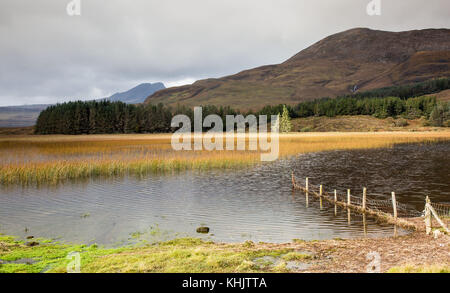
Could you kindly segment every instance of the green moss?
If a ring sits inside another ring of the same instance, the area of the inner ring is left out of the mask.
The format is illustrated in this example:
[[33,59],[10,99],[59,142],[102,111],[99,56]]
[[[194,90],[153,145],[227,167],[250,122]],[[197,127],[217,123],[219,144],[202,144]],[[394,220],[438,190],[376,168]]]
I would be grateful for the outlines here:
[[[26,246],[23,241],[17,240],[16,237],[0,235],[0,258],[3,262],[0,266],[0,272],[5,273],[22,272],[37,273],[50,270],[55,267],[66,266],[70,260],[66,258],[69,253],[74,252],[80,252],[82,255],[82,262],[89,262],[95,255],[103,255],[108,253],[112,250],[98,249],[97,245],[85,246],[87,245],[68,245],[56,243],[53,243],[52,240],[39,238],[35,240],[41,244],[33,247]],[[23,263],[13,263],[22,260],[33,260],[29,264]]]
[[312,257],[311,255],[303,253],[294,252],[290,252],[285,255],[282,256],[282,259],[286,261],[290,261],[303,260],[311,259]]
[[306,243],[306,241],[301,239],[294,238],[293,240],[292,238],[292,242],[295,243]]
[[176,239],[160,243],[158,244],[161,246],[177,246],[190,247],[194,247],[203,244],[211,244],[214,242],[206,242],[200,239],[196,238],[180,238]]

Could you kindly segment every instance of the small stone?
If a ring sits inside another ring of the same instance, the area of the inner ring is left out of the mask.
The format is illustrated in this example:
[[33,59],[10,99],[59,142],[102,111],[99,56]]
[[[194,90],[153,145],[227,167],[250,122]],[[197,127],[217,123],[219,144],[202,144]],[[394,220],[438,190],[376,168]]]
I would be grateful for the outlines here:
[[24,245],[31,247],[33,247],[39,245],[39,243],[34,241],[30,241],[32,242],[28,242]]
[[33,239],[35,237],[33,236],[27,236],[26,239]]
[[205,233],[203,234],[209,233],[210,230],[209,227],[200,227],[198,228],[197,228],[196,232],[199,233]]

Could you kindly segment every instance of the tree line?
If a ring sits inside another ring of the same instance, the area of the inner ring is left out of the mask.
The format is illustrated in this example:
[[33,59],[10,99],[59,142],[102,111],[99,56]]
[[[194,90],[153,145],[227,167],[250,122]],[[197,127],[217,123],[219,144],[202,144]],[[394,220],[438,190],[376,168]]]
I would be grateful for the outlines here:
[[[114,102],[106,101],[74,101],[50,106],[39,114],[35,128],[35,134],[101,134],[124,133],[162,133],[173,132],[175,129],[171,127],[171,121],[173,116],[180,114],[186,115],[193,121],[194,117],[194,113],[193,109],[183,106],[178,106],[174,108],[166,106],[160,103],[156,105],[148,104],[140,104],[138,105],[128,104],[118,101]],[[240,113],[228,107],[205,106],[202,108],[204,117],[210,114],[217,114],[225,121],[226,115],[236,115]]]
[[[222,117],[224,124],[226,115],[236,115],[241,114],[245,116],[251,114],[258,115],[277,115],[283,113],[285,106],[291,118],[301,118],[313,116],[324,116],[333,117],[343,115],[371,115],[379,118],[396,117],[400,116],[411,119],[422,117],[430,120],[431,124],[438,126],[446,125],[450,119],[450,103],[437,102],[435,97],[424,97],[423,95],[434,93],[450,88],[450,79],[437,79],[412,85],[386,88],[333,98],[324,98],[316,100],[303,102],[293,106],[279,105],[267,106],[256,112],[250,111],[243,113],[230,107],[203,106],[203,118],[213,113]],[[172,117],[179,114],[187,115],[193,121],[194,114],[191,108],[184,106],[171,107],[160,104],[156,105],[144,104],[134,105],[103,100],[104,101],[80,101],[63,103],[51,106],[40,113],[35,128],[35,134],[99,134],[122,133],[162,133],[176,131],[171,126]]]

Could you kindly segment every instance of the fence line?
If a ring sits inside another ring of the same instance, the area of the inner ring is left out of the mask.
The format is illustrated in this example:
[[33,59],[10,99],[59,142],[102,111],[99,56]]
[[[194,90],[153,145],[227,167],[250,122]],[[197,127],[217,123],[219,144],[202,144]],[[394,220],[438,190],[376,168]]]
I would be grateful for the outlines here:
[[[292,185],[294,189],[305,191],[307,195],[310,193],[316,197],[323,199],[335,205],[355,211],[362,214],[372,216],[382,221],[402,227],[407,229],[418,230],[418,224],[404,219],[407,218],[414,218],[422,216],[422,212],[417,211],[409,208],[407,205],[399,203],[396,199],[394,191],[391,195],[392,196],[391,200],[384,200],[368,198],[366,188],[364,188],[362,196],[352,194],[351,190],[349,190],[345,193],[339,192],[335,189],[332,193],[325,191],[323,185],[314,185],[309,182],[309,178],[306,178],[305,182],[305,186],[298,184],[294,175],[292,171]],[[434,204],[433,207],[430,203],[430,214],[433,213],[431,209],[433,209],[437,216],[440,212],[444,213],[450,211],[450,207],[442,204]],[[436,207],[440,211],[436,212]]]
[[430,234],[432,230],[432,216],[435,218],[438,223],[444,230],[447,234],[450,234],[450,231],[440,217],[439,214],[434,207],[435,205],[436,206],[441,207],[445,205],[443,204],[434,204],[434,206],[433,205],[430,200],[428,196],[426,198],[425,212],[424,210],[425,217],[426,233]]

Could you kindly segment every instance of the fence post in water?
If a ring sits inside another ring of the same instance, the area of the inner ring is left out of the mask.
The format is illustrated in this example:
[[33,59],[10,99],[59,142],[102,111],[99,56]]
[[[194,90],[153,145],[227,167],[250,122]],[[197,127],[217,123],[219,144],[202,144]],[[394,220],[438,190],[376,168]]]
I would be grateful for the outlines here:
[[307,176],[306,178],[305,187],[306,193],[305,191],[306,199],[306,207],[308,207],[309,203],[309,180]]
[[335,202],[334,207],[334,211],[336,217],[337,214],[337,204],[336,206],[337,200],[337,192],[335,188],[334,193],[334,204]]
[[392,192],[392,198],[393,212],[394,218],[397,219],[397,205],[396,201],[395,192]]
[[322,198],[323,192],[323,187],[324,186],[320,185],[320,189],[319,193],[320,199],[320,207],[321,211],[323,207],[323,202]]
[[348,223],[350,226],[351,222],[351,212],[350,208],[351,202],[351,196],[350,189],[348,189],[347,192],[347,203],[348,209],[347,207],[348,219]]
[[363,193],[362,206],[363,211],[367,210],[366,209],[366,202],[367,188],[364,187],[363,189]]
[[425,217],[426,233],[428,236],[431,232],[432,227],[431,218],[431,212],[429,208],[430,202],[430,200],[428,196],[426,197],[425,212]]

